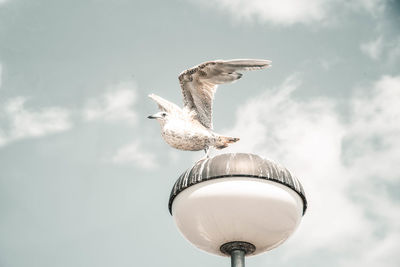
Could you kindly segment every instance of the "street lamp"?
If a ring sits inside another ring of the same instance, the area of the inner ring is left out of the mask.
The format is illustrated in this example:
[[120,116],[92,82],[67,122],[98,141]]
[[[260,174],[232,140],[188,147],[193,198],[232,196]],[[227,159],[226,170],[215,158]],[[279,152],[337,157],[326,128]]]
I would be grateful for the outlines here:
[[187,240],[200,249],[213,254],[224,256],[231,256],[231,262],[234,267],[244,266],[244,255],[255,255],[272,249],[280,245],[292,234],[299,224],[307,208],[307,203],[303,188],[297,178],[291,175],[288,170],[270,161],[253,154],[237,153],[219,155],[199,161],[180,176],[172,189],[169,201],[169,210],[179,230]]

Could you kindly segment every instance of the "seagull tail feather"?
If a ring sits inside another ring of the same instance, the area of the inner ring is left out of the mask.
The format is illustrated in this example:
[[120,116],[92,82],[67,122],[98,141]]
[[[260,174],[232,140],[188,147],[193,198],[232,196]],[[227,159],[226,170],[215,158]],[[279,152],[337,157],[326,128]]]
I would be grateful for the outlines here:
[[219,136],[215,145],[215,148],[220,149],[227,148],[230,143],[234,143],[240,140],[239,138],[223,136]]

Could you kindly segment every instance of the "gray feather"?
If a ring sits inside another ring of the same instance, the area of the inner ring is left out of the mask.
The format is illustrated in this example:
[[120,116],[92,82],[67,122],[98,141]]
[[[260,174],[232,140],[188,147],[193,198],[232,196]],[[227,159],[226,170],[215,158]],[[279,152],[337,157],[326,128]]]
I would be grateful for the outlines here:
[[240,70],[254,70],[263,69],[271,66],[271,61],[267,60],[249,59],[236,59],[227,61],[219,60],[206,62],[185,71],[180,74],[179,79],[181,85],[184,102],[184,106],[190,110],[194,111],[199,122],[208,128],[212,129],[212,107],[214,95],[218,84],[230,83],[241,78],[243,74],[236,72]]

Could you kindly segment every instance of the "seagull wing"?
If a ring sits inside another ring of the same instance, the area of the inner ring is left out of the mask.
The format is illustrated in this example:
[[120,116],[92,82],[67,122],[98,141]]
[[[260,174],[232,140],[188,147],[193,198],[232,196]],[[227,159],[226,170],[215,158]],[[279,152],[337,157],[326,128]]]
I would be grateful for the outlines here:
[[212,103],[218,84],[229,83],[241,78],[242,74],[237,72],[240,70],[255,70],[269,67],[271,62],[267,60],[240,59],[239,59],[225,61],[221,60],[206,62],[185,71],[180,74],[179,79],[183,95],[185,108],[195,112],[197,118],[201,124],[208,128],[212,129]]
[[172,114],[177,114],[182,112],[182,109],[173,103],[161,97],[154,94],[150,94],[149,97],[156,102],[158,106],[161,111],[165,111]]

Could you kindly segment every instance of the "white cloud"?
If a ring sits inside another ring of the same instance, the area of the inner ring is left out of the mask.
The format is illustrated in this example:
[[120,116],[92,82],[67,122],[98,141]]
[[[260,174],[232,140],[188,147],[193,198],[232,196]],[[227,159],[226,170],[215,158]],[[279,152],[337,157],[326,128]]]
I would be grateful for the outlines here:
[[394,67],[397,67],[400,57],[400,36],[395,37],[397,38],[393,38],[393,40],[388,42],[388,46],[387,44],[388,49],[387,56],[389,64],[390,64]]
[[109,88],[109,92],[100,97],[95,99],[89,100],[84,110],[84,117],[88,120],[122,121],[126,123],[133,124],[136,122],[136,114],[132,109],[136,98],[135,91],[136,85],[132,82],[123,82],[111,88]]
[[309,24],[317,22],[325,22],[335,18],[339,13],[346,9],[356,11],[364,10],[374,15],[380,13],[384,10],[386,1],[382,0],[363,0],[351,1],[315,0],[300,0],[296,1],[286,0],[215,0],[207,1],[191,0],[201,4],[206,5],[212,8],[217,7],[223,11],[227,11],[236,19],[250,21],[257,19],[262,22],[271,23],[277,25],[289,26],[297,23],[304,24]]
[[[122,82],[107,89],[107,92],[99,97],[89,100],[83,110],[84,118],[89,121],[99,120],[109,122],[120,122],[127,124],[134,125],[137,120],[137,115],[133,108],[136,101],[136,86],[134,82]],[[139,141],[135,141],[118,149],[114,156],[111,157],[111,162],[118,164],[133,164],[145,169],[149,169],[157,167],[155,155],[144,150],[143,149]]]
[[379,59],[382,53],[383,49],[383,42],[382,37],[378,37],[377,39],[366,43],[361,44],[360,49],[361,47],[362,52],[363,52],[371,58],[375,60]]
[[[400,156],[400,125],[399,121],[400,115],[400,110],[399,106],[400,100],[400,76],[383,76],[379,81],[375,83],[372,91],[359,90],[359,96],[352,101],[352,124],[348,129],[344,141],[348,143],[343,152],[347,162],[353,166],[354,171],[363,177],[379,177],[382,179],[392,180],[400,178],[400,170],[398,171],[393,169],[394,160]],[[368,172],[364,172],[367,165]]]
[[[213,4],[207,3],[211,6],[216,6],[223,10],[227,10],[237,19],[251,20],[256,18],[263,22],[269,22],[274,24],[289,25],[296,23],[307,23],[322,20],[325,16],[325,6],[324,2],[317,0],[303,0],[299,1],[281,0],[265,0],[267,1],[259,0],[213,0]],[[197,1],[200,3],[206,3],[206,1]]]
[[387,0],[359,0],[357,1],[351,1],[350,0],[349,5],[352,5],[354,9],[359,9],[361,8],[367,11],[371,14],[375,16],[381,13],[385,10],[386,6]]
[[6,125],[6,127],[0,130],[0,145],[3,144],[3,145],[16,140],[26,138],[38,137],[53,133],[64,131],[71,127],[70,116],[69,112],[65,109],[54,107],[43,108],[36,110],[26,110],[25,105],[26,99],[22,97],[17,97],[6,102],[3,108],[0,112],[0,119],[2,119],[2,125]]
[[328,71],[332,69],[339,64],[341,60],[338,58],[332,58],[328,59],[324,58],[321,58],[319,61],[320,66],[326,71]]
[[120,148],[113,157],[112,162],[119,164],[134,164],[142,168],[147,169],[151,169],[157,167],[155,155],[149,152],[143,150],[139,142],[135,141],[125,146]]
[[394,36],[392,35],[384,37],[385,36],[381,35],[375,39],[368,42],[362,43],[360,46],[361,51],[372,59],[378,61],[387,63],[389,67],[390,66],[397,67],[400,56],[400,36]]
[[396,251],[400,250],[400,229],[398,225],[400,205],[392,196],[383,189],[386,182],[399,182],[400,170],[397,166],[400,158],[400,125],[397,120],[400,116],[400,77],[384,76],[369,88],[358,89],[359,95],[355,95],[350,101],[351,119],[347,122],[343,122],[335,110],[335,103],[328,99],[314,99],[310,101],[300,101],[291,96],[292,92],[302,85],[298,77],[292,76],[279,87],[254,98],[238,109],[237,122],[228,134],[240,137],[241,141],[231,146],[230,151],[251,152],[277,159],[302,179],[310,206],[299,229],[286,245],[285,258],[298,259],[310,258],[317,251],[321,251],[339,260],[331,266],[374,266],[395,267],[400,259]]

